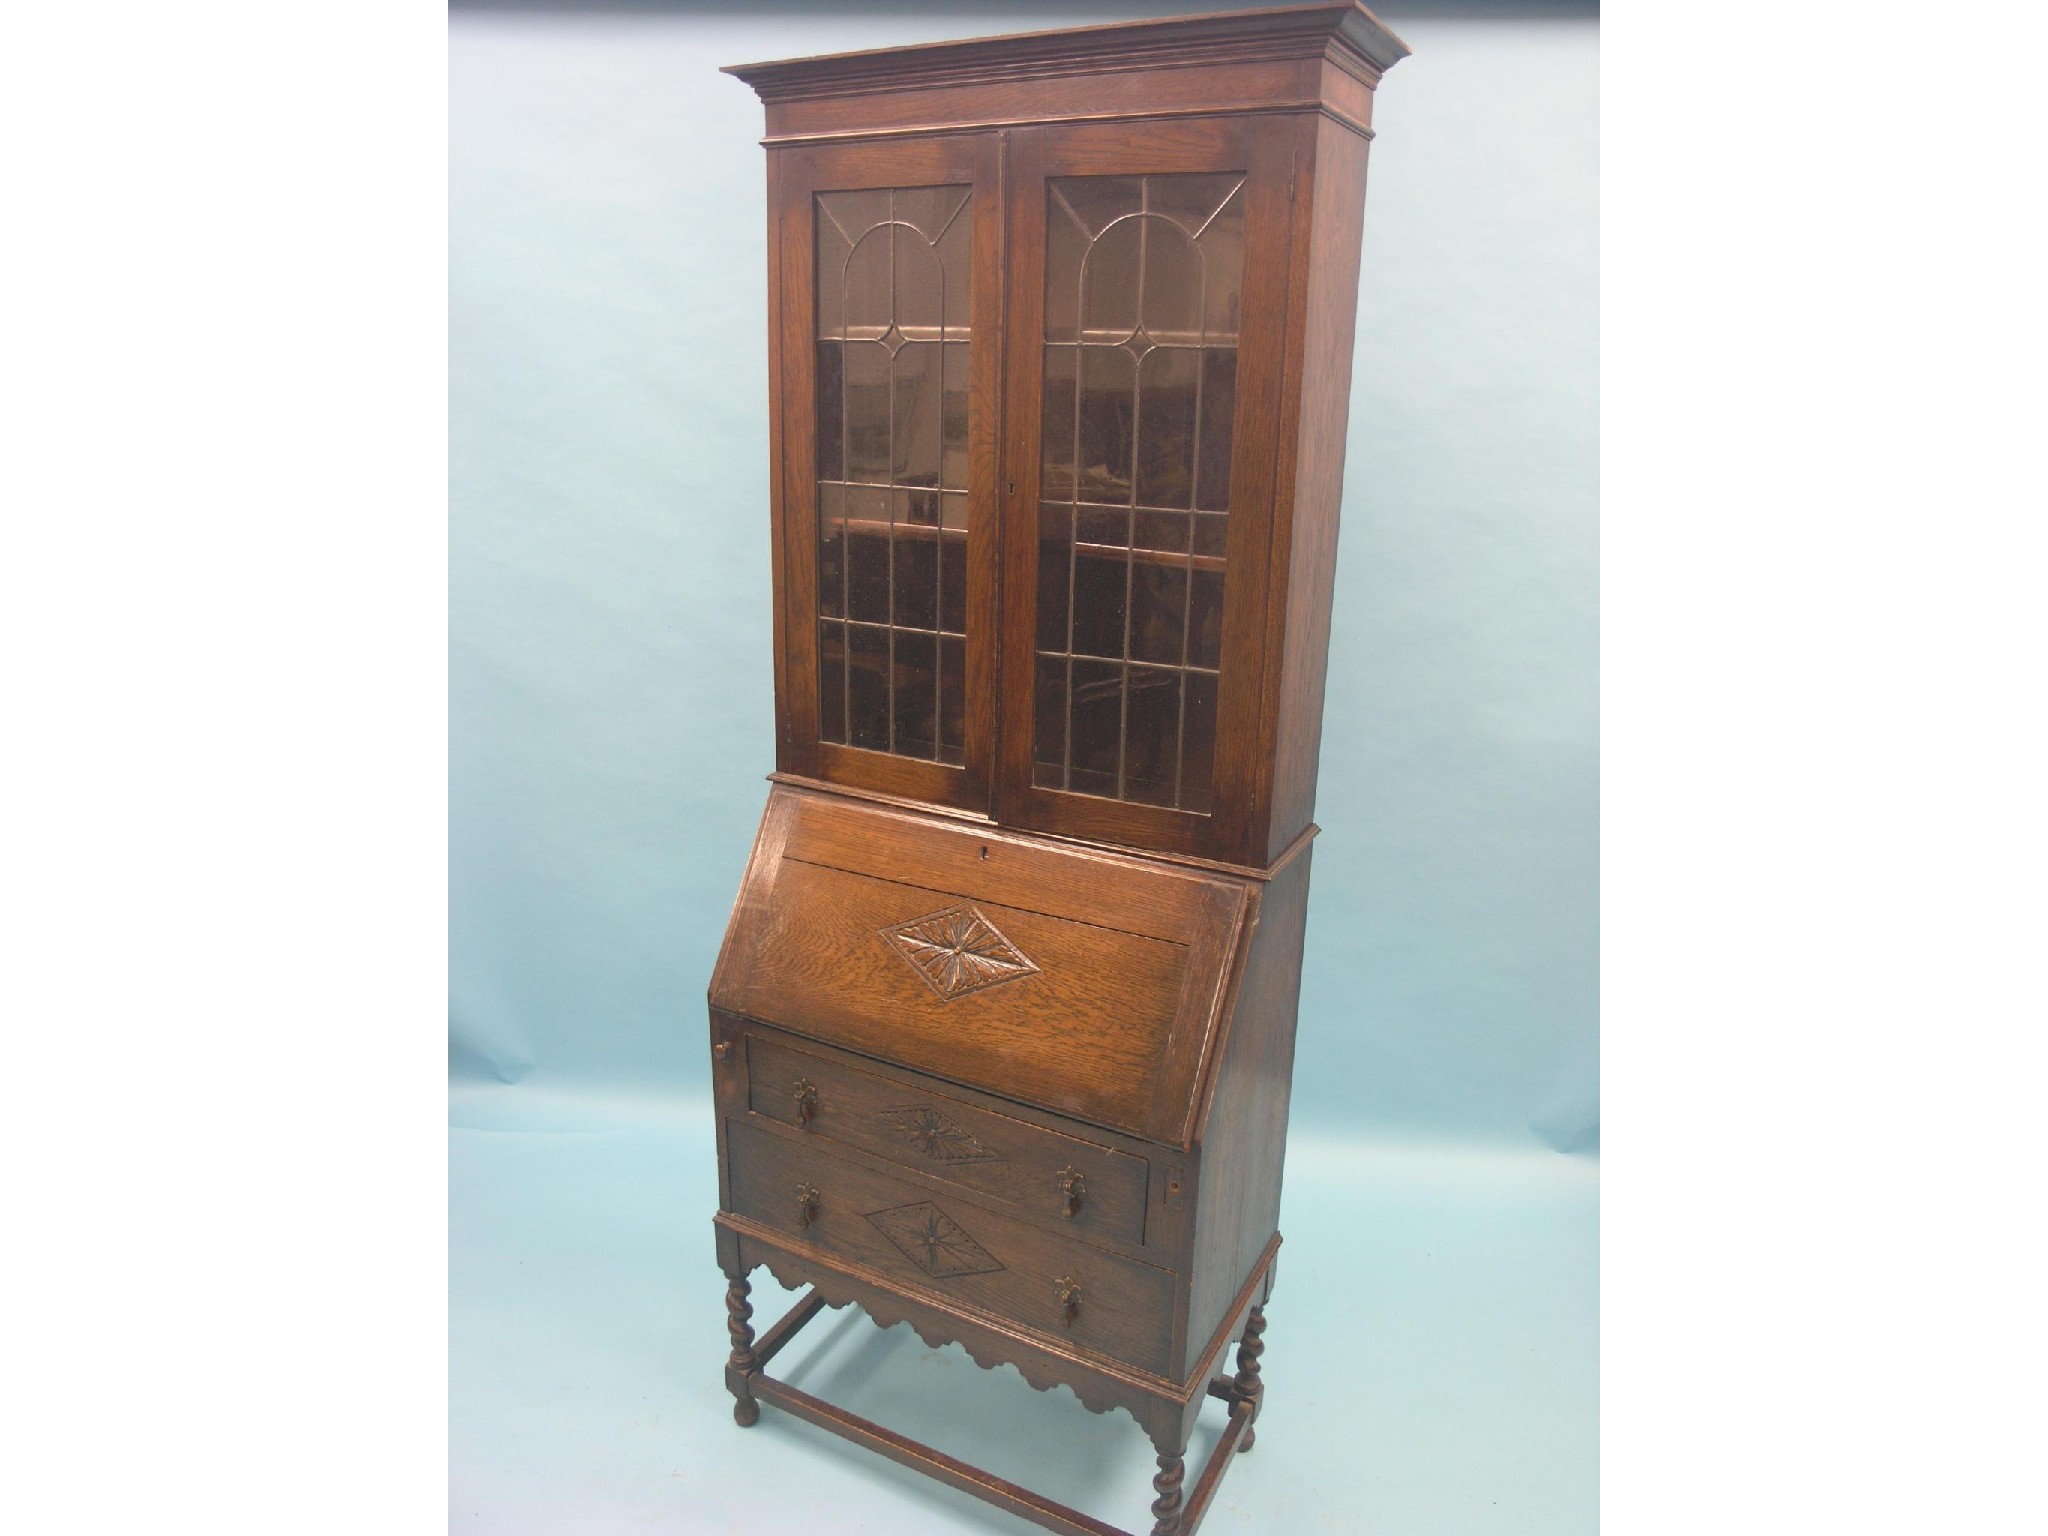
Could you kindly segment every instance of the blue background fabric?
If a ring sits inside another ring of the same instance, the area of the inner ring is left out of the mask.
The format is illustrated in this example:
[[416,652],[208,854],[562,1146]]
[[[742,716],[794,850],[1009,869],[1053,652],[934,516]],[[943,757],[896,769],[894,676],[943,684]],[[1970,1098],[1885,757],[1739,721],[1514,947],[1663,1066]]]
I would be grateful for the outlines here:
[[[451,1373],[454,1526],[478,1531],[1024,1528],[787,1421],[741,1433],[725,1417],[703,995],[773,768],[767,497],[764,175],[759,104],[719,64],[1204,8],[1159,6],[458,7],[451,30]],[[1381,11],[1416,50],[1383,85],[1372,163],[1284,1230],[1260,1449],[1231,1475],[1209,1529],[1579,1532],[1594,1526],[1597,1089],[1597,21],[1577,6],[1415,4]],[[1137,1431],[907,1337],[834,1320],[784,1360],[834,1399],[1034,1483],[1129,1523],[1141,1522],[1150,1458]],[[731,1495],[742,1481],[777,1490],[768,1512]]]

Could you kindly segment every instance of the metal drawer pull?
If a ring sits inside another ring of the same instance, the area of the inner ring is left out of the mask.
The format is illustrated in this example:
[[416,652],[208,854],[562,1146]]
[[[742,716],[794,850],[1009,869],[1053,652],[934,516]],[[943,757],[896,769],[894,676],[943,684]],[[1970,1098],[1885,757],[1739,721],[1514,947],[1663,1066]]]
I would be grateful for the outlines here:
[[1081,1285],[1070,1276],[1061,1276],[1053,1281],[1055,1296],[1062,1308],[1063,1325],[1070,1326],[1077,1320],[1080,1309]]
[[799,1228],[808,1228],[816,1218],[820,1198],[818,1189],[806,1183],[800,1183],[796,1186],[797,1222]]
[[1056,1177],[1062,1201],[1061,1215],[1063,1219],[1070,1219],[1079,1211],[1085,1191],[1085,1181],[1082,1174],[1070,1166],[1060,1170]]
[[798,1126],[807,1130],[816,1113],[818,1094],[816,1087],[806,1078],[799,1078],[793,1086],[792,1093]]

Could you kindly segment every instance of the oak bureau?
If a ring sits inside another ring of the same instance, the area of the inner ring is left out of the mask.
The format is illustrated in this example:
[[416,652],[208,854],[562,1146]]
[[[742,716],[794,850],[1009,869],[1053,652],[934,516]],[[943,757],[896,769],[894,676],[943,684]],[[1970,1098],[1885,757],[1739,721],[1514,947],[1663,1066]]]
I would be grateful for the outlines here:
[[[1194,1530],[1234,1454],[1253,1448],[1286,1135],[1374,89],[1407,48],[1359,5],[1319,4],[735,67],[766,105],[777,772],[708,992],[721,1176],[716,1251],[726,1277],[735,1418],[752,1425],[765,1401],[1057,1531],[1115,1536],[1112,1527],[875,1425],[767,1374],[773,1355],[823,1307],[849,1305],[1137,1420],[1156,1448],[1154,1536]],[[758,1266],[807,1293],[787,1318],[756,1334],[748,1278]],[[1224,1437],[1184,1496],[1184,1457],[1198,1411],[1213,1396],[1227,1405]]]

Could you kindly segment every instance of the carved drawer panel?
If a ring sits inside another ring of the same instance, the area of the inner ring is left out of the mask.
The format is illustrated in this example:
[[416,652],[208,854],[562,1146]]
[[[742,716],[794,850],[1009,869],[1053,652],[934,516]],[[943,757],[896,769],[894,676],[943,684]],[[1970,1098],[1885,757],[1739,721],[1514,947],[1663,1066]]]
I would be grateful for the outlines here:
[[729,1123],[732,1208],[736,1213],[786,1235],[793,1247],[814,1249],[873,1273],[881,1282],[970,1304],[1060,1341],[1159,1374],[1167,1373],[1174,1276],[961,1198],[944,1195],[845,1160],[822,1141],[797,1138],[749,1119]]
[[755,1033],[748,1039],[749,1103],[753,1112],[797,1127],[818,1138],[846,1144],[1015,1206],[1021,1214],[1070,1225],[1075,1234],[1144,1242],[1149,1164],[1143,1159],[977,1108],[951,1097],[852,1068]]

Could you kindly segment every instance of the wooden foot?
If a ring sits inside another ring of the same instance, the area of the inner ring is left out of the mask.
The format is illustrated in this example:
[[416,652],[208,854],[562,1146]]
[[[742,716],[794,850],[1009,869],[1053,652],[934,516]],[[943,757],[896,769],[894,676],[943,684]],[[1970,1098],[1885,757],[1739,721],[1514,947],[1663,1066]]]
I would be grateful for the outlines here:
[[1158,1471],[1152,1482],[1157,1495],[1152,1505],[1155,1522],[1151,1536],[1176,1536],[1181,1528],[1182,1495],[1181,1488],[1185,1473],[1184,1455],[1162,1455],[1157,1456]]
[[729,1281],[726,1298],[729,1334],[733,1347],[726,1368],[727,1384],[735,1399],[733,1412],[736,1423],[743,1427],[750,1427],[759,1420],[759,1406],[752,1393],[752,1376],[758,1368],[753,1349],[754,1332],[751,1326],[750,1282],[743,1277]]
[[1259,1360],[1264,1351],[1263,1336],[1266,1326],[1263,1305],[1255,1305],[1250,1310],[1236,1358],[1238,1368],[1233,1384],[1246,1405],[1247,1427],[1237,1449],[1240,1454],[1251,1450],[1255,1442],[1255,1421],[1262,1404],[1263,1385],[1260,1379]]

